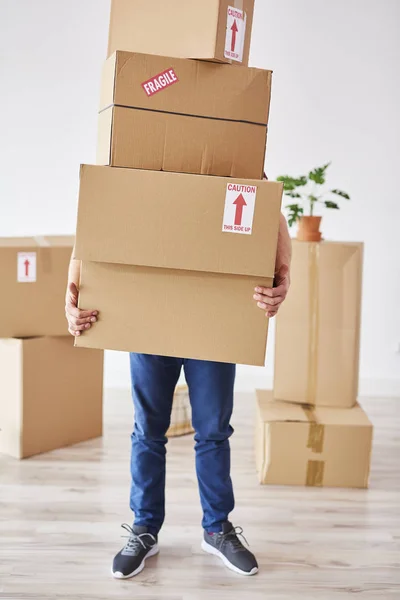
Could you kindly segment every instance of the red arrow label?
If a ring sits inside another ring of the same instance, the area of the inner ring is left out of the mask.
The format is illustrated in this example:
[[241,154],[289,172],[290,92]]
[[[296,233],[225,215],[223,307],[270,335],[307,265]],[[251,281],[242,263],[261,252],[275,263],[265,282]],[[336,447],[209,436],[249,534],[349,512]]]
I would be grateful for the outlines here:
[[28,277],[29,277],[29,270],[30,262],[27,258],[24,263],[25,269],[25,276]]
[[234,225],[240,226],[242,224],[243,210],[244,206],[248,206],[242,194],[240,194],[236,200],[232,203],[237,206],[236,207],[235,218]]
[[231,28],[232,33],[231,52],[233,52],[235,51],[236,41],[236,37],[238,30],[239,32],[237,25],[236,20],[235,18],[233,24]]

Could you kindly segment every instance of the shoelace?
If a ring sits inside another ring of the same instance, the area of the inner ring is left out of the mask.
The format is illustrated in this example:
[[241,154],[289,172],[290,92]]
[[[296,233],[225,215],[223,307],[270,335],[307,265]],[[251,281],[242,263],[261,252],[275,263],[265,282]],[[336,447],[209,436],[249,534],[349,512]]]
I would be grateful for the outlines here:
[[247,546],[249,546],[248,542],[243,533],[243,528],[238,526],[231,529],[232,530],[224,534],[220,534],[222,537],[222,543],[229,542],[232,544],[233,549],[238,550],[244,546],[239,538],[239,535],[245,542]]
[[134,555],[137,555],[143,547],[147,551],[147,547],[144,538],[150,538],[155,544],[156,542],[155,537],[149,533],[137,534],[133,531],[132,527],[125,523],[120,526],[130,534],[127,536],[121,536],[124,538],[128,538],[128,541],[125,546],[125,550]]

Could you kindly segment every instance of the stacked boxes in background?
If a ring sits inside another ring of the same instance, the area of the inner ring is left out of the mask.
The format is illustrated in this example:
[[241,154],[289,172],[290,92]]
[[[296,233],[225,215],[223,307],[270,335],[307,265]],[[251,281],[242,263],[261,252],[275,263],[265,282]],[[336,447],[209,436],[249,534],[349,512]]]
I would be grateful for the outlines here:
[[50,237],[41,236],[33,238],[0,238],[0,279],[2,283],[2,293],[0,321],[0,452],[22,458],[99,436],[102,432],[102,395],[103,353],[89,350],[77,351],[74,347],[72,338],[68,332],[65,316],[65,294],[69,262],[75,238],[66,236]]
[[363,247],[360,243],[330,242],[293,242],[290,294],[281,308],[277,320],[274,390],[257,392],[258,400],[256,450],[259,479],[263,483],[350,487],[367,487],[372,443],[372,426],[361,407],[357,405]]
[[104,66],[99,119],[98,164],[103,166],[82,166],[75,257],[83,262],[79,306],[99,308],[98,324],[75,340],[78,346],[113,349],[257,365],[264,364],[268,322],[252,298],[255,285],[272,286],[283,185],[262,181],[271,90],[271,72],[215,62],[247,63],[254,2],[209,1],[200,6],[183,0],[138,2],[114,0],[111,7],[110,56]]

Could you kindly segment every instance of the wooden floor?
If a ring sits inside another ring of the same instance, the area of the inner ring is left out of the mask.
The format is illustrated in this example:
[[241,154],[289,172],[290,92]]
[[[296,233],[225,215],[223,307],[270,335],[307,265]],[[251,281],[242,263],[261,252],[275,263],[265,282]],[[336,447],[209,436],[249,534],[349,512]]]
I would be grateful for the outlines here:
[[194,470],[191,436],[172,440],[169,445],[167,496],[168,517],[160,539],[162,553],[148,561],[146,570],[134,580],[116,581],[109,575],[112,557],[121,547],[119,524],[131,519],[128,507],[129,477],[129,437],[131,426],[130,400],[127,394],[116,392],[107,397],[105,438],[22,462],[0,457],[0,599],[98,600],[121,599],[144,600],[270,600],[332,600],[358,597],[363,600],[400,598],[400,400],[367,400],[363,403],[376,427],[370,491],[260,487],[256,481],[252,449],[254,398],[251,394],[238,396],[234,421],[236,432],[233,441],[233,472],[237,504],[234,516],[235,524],[241,525],[260,563],[260,573],[252,578],[241,577],[225,569],[216,558],[202,553],[199,504]]

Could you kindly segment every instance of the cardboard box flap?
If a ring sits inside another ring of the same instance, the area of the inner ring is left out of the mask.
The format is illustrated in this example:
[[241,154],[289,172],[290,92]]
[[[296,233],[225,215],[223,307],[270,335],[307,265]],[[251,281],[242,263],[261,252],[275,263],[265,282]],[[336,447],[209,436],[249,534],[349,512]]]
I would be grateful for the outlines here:
[[73,247],[75,239],[74,236],[34,236],[30,237],[23,237],[19,238],[15,237],[5,238],[0,238],[0,248],[13,248],[52,247]]
[[107,60],[103,69],[100,106],[100,112],[112,105],[148,110],[203,117],[248,122],[266,126],[268,122],[271,91],[272,72],[256,68],[232,69],[231,65],[222,65],[204,61],[189,60],[153,55],[118,51]]
[[308,417],[302,406],[296,404],[286,403],[282,401],[275,401],[273,398],[273,392],[270,390],[256,390],[258,405],[263,423],[264,422],[308,422]]
[[[257,180],[238,180],[227,178],[94,166],[82,166],[77,230],[76,257],[81,260],[108,263],[233,274],[273,278],[282,192],[282,184]],[[234,217],[253,214],[251,234],[247,235],[223,231],[227,205]],[[253,206],[244,190],[250,190],[250,197],[255,200]],[[243,206],[243,193],[249,200]],[[233,185],[235,190],[227,192]]]
[[372,426],[371,422],[358,403],[352,408],[347,408],[313,407],[306,405],[302,405],[273,399],[273,392],[270,390],[257,390],[257,399],[261,417],[264,422],[313,422],[325,425],[329,425],[338,426],[342,425],[351,426]]

